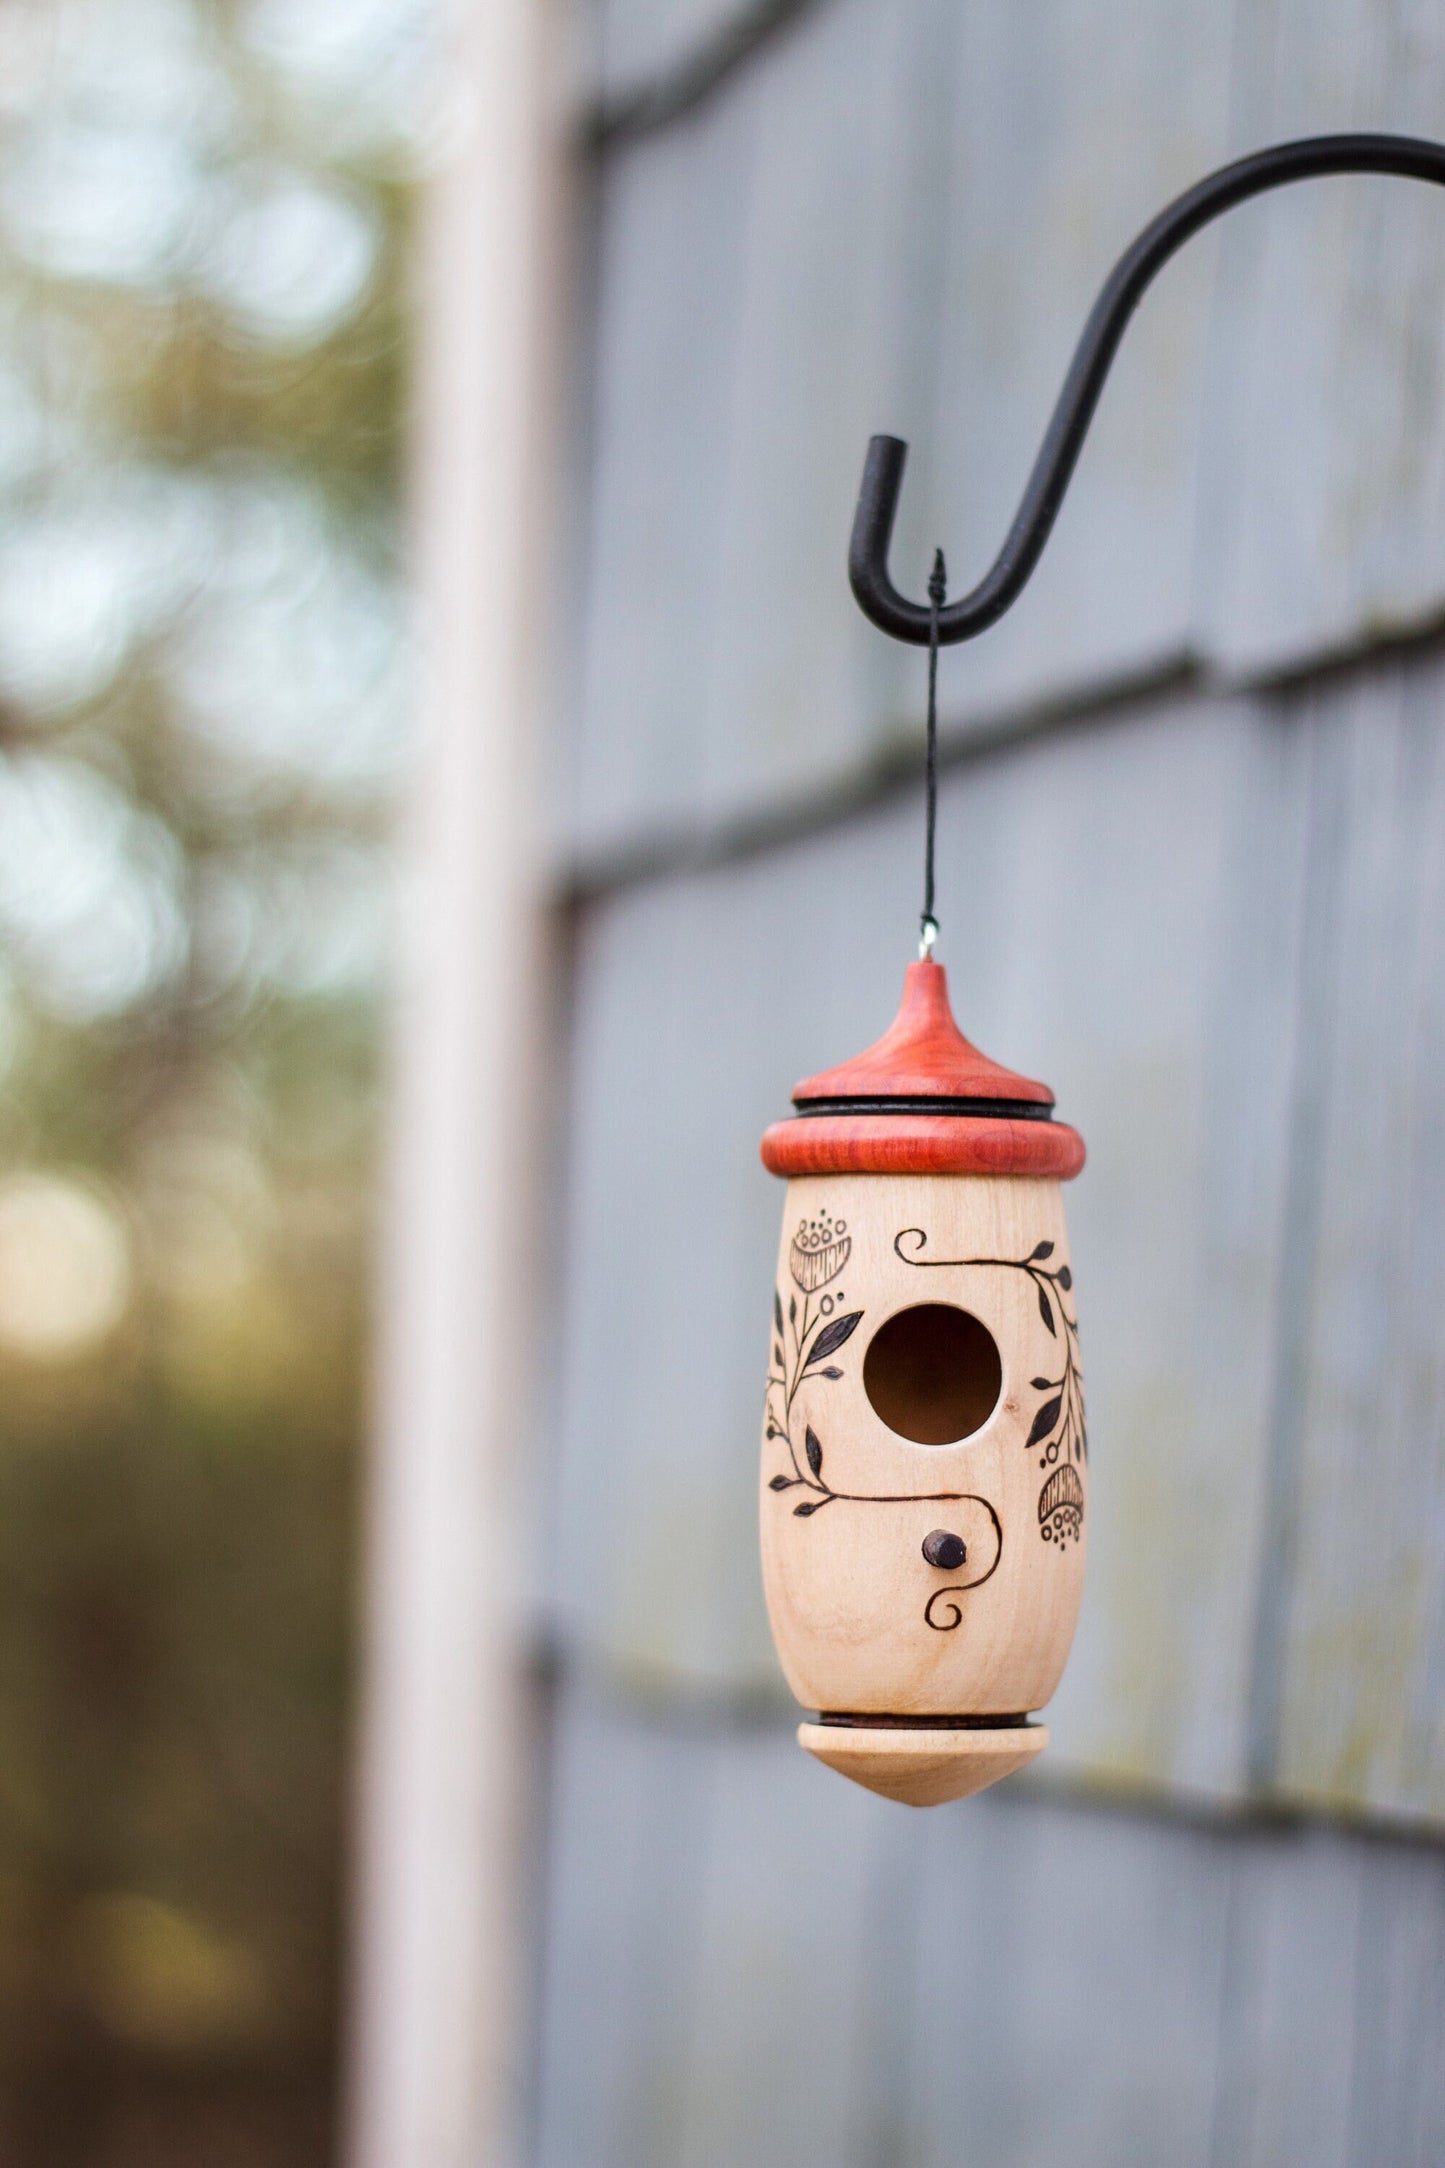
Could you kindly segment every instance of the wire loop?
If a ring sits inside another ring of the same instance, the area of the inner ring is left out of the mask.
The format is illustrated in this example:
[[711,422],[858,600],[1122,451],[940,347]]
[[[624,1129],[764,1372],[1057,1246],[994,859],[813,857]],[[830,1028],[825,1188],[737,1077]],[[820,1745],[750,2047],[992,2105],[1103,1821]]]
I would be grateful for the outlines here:
[[946,595],[946,567],[942,547],[936,549],[928,586],[930,601],[930,629],[926,731],[926,815],[923,908],[920,921],[919,960],[928,960],[940,931],[935,913],[935,851],[937,800],[937,686],[939,613]]

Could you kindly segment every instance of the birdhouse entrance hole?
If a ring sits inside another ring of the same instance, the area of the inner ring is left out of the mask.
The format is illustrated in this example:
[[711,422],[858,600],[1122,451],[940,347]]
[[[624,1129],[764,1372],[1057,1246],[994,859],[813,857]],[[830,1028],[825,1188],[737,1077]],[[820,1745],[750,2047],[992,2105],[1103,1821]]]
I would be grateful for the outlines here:
[[983,1427],[996,1407],[1002,1387],[1002,1364],[997,1344],[986,1326],[974,1315],[952,1304],[926,1303],[897,1312],[877,1330],[864,1356],[863,1381],[868,1400],[883,1423],[896,1434],[922,1445],[958,1444]]

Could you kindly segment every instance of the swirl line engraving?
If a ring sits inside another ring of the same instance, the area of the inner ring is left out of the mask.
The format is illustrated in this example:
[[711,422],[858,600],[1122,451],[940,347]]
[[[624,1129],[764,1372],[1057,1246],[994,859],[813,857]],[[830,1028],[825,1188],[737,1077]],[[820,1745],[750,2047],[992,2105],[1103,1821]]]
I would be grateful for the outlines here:
[[944,1258],[922,1255],[930,1240],[924,1229],[915,1227],[900,1231],[893,1242],[895,1253],[903,1263],[919,1269],[991,1267],[1025,1273],[1035,1288],[1041,1322],[1057,1343],[1063,1326],[1061,1374],[1056,1377],[1040,1374],[1031,1379],[1032,1388],[1041,1395],[1024,1449],[1040,1449],[1039,1470],[1045,1477],[1038,1508],[1041,1539],[1063,1547],[1080,1537],[1084,1519],[1084,1491],[1078,1468],[1087,1461],[1087,1433],[1080,1361],[1077,1313],[1064,1300],[1073,1288],[1071,1269],[1066,1262],[1051,1269],[1055,1243],[1042,1239],[1026,1257],[1018,1259],[991,1257]]

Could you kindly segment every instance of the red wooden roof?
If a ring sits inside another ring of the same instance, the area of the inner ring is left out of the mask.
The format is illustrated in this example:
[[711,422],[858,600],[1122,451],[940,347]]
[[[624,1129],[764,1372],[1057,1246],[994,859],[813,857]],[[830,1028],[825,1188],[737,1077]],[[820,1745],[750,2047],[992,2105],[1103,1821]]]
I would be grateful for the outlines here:
[[975,1048],[959,1030],[950,1009],[944,968],[928,959],[908,967],[900,1012],[884,1037],[852,1060],[801,1081],[792,1094],[799,1113],[768,1128],[762,1143],[763,1162],[774,1174],[899,1173],[969,1174],[1069,1179],[1084,1163],[1084,1142],[1075,1129],[1052,1119],[1053,1094],[1046,1085],[1006,1069]]

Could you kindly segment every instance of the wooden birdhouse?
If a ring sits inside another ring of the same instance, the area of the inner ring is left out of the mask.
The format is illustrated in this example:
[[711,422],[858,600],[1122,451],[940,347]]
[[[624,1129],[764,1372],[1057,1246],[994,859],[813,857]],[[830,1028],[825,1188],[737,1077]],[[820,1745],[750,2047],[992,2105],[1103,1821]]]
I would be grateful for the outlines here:
[[766,1131],[762,1159],[788,1182],[774,1299],[762,1453],[761,1540],[766,1597],[782,1668],[797,1699],[818,1715],[799,1726],[799,1743],[825,1763],[869,1788],[914,1805],[938,1804],[980,1789],[1028,1763],[1048,1742],[1033,1715],[1052,1698],[1070,1649],[1082,1594],[1087,1506],[1085,1419],[1075,1300],[1060,1186],[1084,1164],[1082,1137],[1055,1119],[1048,1087],[1000,1067],[968,1042],[952,1019],[943,967],[926,959],[908,967],[902,1008],[889,1032],[864,1054],[795,1087],[796,1114]]

